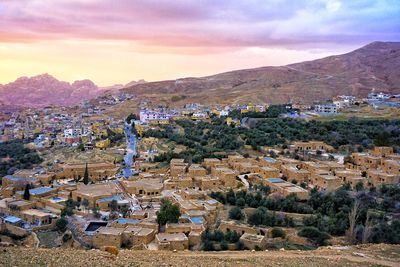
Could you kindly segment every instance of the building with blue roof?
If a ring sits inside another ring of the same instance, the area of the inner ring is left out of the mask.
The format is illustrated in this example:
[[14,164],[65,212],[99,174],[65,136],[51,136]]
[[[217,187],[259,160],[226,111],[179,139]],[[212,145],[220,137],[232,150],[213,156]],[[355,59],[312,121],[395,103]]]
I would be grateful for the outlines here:
[[[30,189],[29,192],[31,197],[41,197],[48,196],[57,192],[57,189],[49,187],[38,187],[36,188]],[[17,196],[22,197],[24,193],[24,191],[18,191],[16,194]]]
[[119,218],[113,222],[116,224],[123,225],[135,225],[139,223],[140,221],[140,220],[125,218]]
[[265,157],[262,159],[270,163],[276,163],[276,160],[273,158],[269,157]]
[[287,182],[282,179],[278,178],[270,178],[266,180],[270,181],[268,182],[275,183],[282,183]]
[[197,225],[201,225],[204,224],[204,218],[202,217],[190,217],[190,221],[195,224]]
[[14,184],[23,182],[24,183],[33,183],[38,180],[35,178],[28,178],[17,176],[11,175],[7,175],[2,178],[2,184],[5,188],[5,186],[9,186]]
[[11,224],[14,225],[18,225],[22,224],[23,220],[21,218],[14,216],[8,216],[4,218],[5,223]]

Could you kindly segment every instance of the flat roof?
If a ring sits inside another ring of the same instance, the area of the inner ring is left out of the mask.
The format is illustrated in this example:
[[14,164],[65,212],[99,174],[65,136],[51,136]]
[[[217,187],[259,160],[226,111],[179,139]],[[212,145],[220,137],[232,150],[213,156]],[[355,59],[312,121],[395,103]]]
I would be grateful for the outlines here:
[[4,218],[5,221],[9,223],[17,223],[21,221],[22,221],[22,219],[18,217],[14,216],[8,216]]
[[30,189],[29,191],[31,195],[37,195],[50,192],[53,191],[57,190],[56,189],[48,187],[37,187],[39,188]]
[[[38,195],[54,191],[58,190],[57,189],[48,187],[37,187],[39,188],[34,188],[29,190],[30,195]],[[25,192],[23,191],[18,191],[17,194],[22,194]]]
[[158,178],[154,178],[150,179],[143,179],[132,181],[123,181],[123,185],[129,187],[139,187],[155,189],[162,189],[164,185],[163,184]]
[[204,218],[202,217],[190,217],[190,221],[195,224],[200,225],[198,224],[203,224],[204,222]]
[[118,218],[115,222],[118,224],[137,224],[141,221],[140,220],[125,218]]
[[102,196],[102,195],[106,196],[110,196],[110,197],[117,192],[116,185],[115,183],[104,183],[100,184],[90,184],[86,185],[82,184],[78,184],[76,192],[83,195],[92,196]]
[[23,200],[18,200],[10,202],[9,201],[9,205],[20,206],[27,205],[31,204],[31,202]]
[[110,235],[121,235],[122,233],[125,229],[121,228],[108,227],[104,226],[97,229],[96,233]]
[[158,240],[161,241],[183,241],[188,240],[187,236],[183,233],[173,234],[164,233],[160,233],[156,235]]
[[277,161],[273,158],[269,157],[265,157],[262,159],[271,163],[275,163]]
[[267,180],[272,183],[284,183],[287,181],[282,180],[284,179],[276,178],[268,178]]
[[154,232],[154,230],[149,228],[135,227],[128,227],[126,228],[125,228],[124,232],[129,232],[134,233],[135,236],[146,236]]
[[27,209],[29,210],[25,210],[20,213],[30,215],[42,217],[45,216],[50,216],[51,214],[40,210],[34,209]]
[[115,195],[111,197],[102,198],[96,201],[99,202],[110,202],[114,200],[119,201],[123,200],[124,199],[122,195]]
[[17,182],[20,181],[34,181],[38,179],[34,178],[29,178],[17,176],[11,175],[7,175],[3,177],[3,179],[5,178],[9,180]]

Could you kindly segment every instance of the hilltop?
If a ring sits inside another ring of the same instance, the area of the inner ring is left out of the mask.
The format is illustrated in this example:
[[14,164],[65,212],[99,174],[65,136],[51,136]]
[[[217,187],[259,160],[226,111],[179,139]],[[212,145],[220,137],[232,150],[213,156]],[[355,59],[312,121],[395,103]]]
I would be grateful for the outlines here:
[[189,102],[230,104],[241,103],[286,103],[290,102],[309,103],[326,100],[338,95],[352,95],[360,97],[364,97],[373,89],[394,94],[400,93],[400,42],[374,42],[349,53],[278,67],[265,67],[232,71],[200,78],[186,78],[154,82],[134,81],[124,85],[117,85],[101,88],[88,79],[71,83],[60,81],[48,74],[44,74],[32,77],[22,77],[6,85],[0,85],[0,109],[14,109],[18,107],[42,107],[50,105],[58,105],[65,106],[77,104],[83,100],[93,99],[101,95],[118,91],[134,94],[140,98],[156,102],[181,105]]
[[181,102],[195,101],[202,103],[206,103],[210,101],[226,103],[246,103],[251,102],[262,103],[274,103],[301,102],[309,103],[329,99],[334,96],[343,94],[364,97],[373,89],[396,94],[400,92],[400,42],[374,42],[347,54],[332,56],[316,60],[276,67],[265,67],[233,71],[200,78],[187,78],[134,85],[123,89],[123,91],[149,98],[176,95],[183,96]]

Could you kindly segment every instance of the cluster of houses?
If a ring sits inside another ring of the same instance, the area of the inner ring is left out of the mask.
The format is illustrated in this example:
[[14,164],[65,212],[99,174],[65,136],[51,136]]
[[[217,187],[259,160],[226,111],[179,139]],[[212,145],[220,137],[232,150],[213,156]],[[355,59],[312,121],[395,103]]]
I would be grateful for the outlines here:
[[111,143],[109,135],[123,134],[123,121],[114,119],[108,116],[104,115],[102,109],[91,106],[89,107],[82,107],[78,109],[61,107],[58,108],[54,107],[45,108],[40,110],[34,110],[30,109],[9,114],[6,120],[0,123],[0,142],[4,142],[17,139],[29,139],[33,140],[33,144],[37,149],[48,148],[54,146],[77,146],[82,144],[86,150],[95,148],[102,149],[109,147]]
[[[209,226],[215,224],[223,207],[221,203],[209,196],[211,192],[225,192],[231,188],[235,190],[249,189],[250,185],[260,184],[270,187],[274,196],[286,197],[295,194],[299,200],[306,200],[309,196],[309,190],[314,187],[327,191],[333,191],[348,182],[353,189],[358,186],[367,187],[399,183],[400,175],[400,155],[394,153],[391,147],[376,147],[369,153],[353,153],[349,161],[342,163],[325,160],[302,161],[281,156],[276,158],[268,157],[256,158],[242,156],[238,154],[230,155],[223,159],[207,158],[200,164],[189,163],[182,159],[172,159],[168,169],[159,169],[139,173],[126,179],[116,179],[116,175],[119,171],[119,166],[109,163],[71,164],[59,164],[50,171],[21,170],[2,178],[0,209],[0,225],[30,230],[52,229],[69,199],[79,204],[75,211],[78,216],[74,216],[69,223],[75,234],[91,246],[99,248],[105,246],[145,248],[150,249],[181,250],[200,247],[202,233]],[[219,224],[220,231],[237,231],[241,236],[242,242],[249,248],[265,244],[270,230],[224,221]],[[178,206],[181,213],[178,223],[168,223],[161,229],[157,222],[157,213],[160,208],[162,199],[167,199]],[[304,153],[312,153],[318,150],[329,152],[334,148],[319,141],[293,143],[290,149]],[[86,171],[89,173],[89,183],[80,182]],[[29,199],[26,199],[26,184],[32,185],[29,191]],[[119,216],[113,216],[113,209],[119,210]]]
[[298,109],[302,111],[308,111],[312,110],[316,113],[320,115],[333,115],[350,108],[354,107],[355,104],[360,104],[362,103],[370,105],[375,108],[383,106],[386,107],[400,107],[400,100],[399,102],[400,95],[392,95],[387,93],[381,92],[374,92],[369,93],[367,97],[363,98],[358,98],[354,96],[348,95],[342,95],[334,97],[329,101],[315,104],[316,105],[293,104],[293,108]]

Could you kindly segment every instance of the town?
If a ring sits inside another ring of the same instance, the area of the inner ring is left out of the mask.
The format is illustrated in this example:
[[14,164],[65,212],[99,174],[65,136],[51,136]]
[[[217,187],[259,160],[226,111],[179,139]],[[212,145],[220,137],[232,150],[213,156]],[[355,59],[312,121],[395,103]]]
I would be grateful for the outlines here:
[[[126,118],[113,118],[108,111],[127,101],[138,101],[134,95],[121,94],[98,98],[96,104],[87,101],[76,107],[48,107],[1,114],[0,132],[1,148],[0,231],[1,241],[16,245],[32,244],[32,235],[37,236],[40,246],[108,249],[187,250],[227,250],[308,249],[329,244],[339,245],[375,242],[399,243],[398,203],[400,175],[399,132],[399,121],[371,121],[378,126],[393,127],[392,133],[383,136],[379,133],[374,137],[364,135],[353,142],[350,136],[344,136],[344,141],[333,141],[320,135],[283,139],[284,133],[279,131],[280,139],[271,131],[271,136],[259,137],[254,135],[263,124],[304,122],[318,120],[327,123],[344,114],[355,114],[361,109],[398,111],[399,96],[372,92],[364,100],[350,96],[339,96],[326,103],[307,105],[290,103],[283,105],[250,104],[227,106],[207,106],[195,103],[186,104],[182,107],[152,106],[141,99],[139,110],[133,112]],[[360,121],[358,132],[367,127]],[[315,133],[321,129],[313,125]]]

